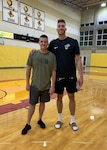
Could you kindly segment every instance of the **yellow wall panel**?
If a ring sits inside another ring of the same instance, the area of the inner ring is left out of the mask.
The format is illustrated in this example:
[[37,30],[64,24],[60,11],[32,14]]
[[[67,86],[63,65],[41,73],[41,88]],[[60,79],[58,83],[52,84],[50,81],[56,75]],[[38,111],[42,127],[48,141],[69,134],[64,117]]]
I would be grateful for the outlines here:
[[90,66],[103,67],[107,67],[107,53],[92,53],[91,56]]
[[10,46],[0,45],[0,67],[22,67],[26,66],[26,62],[28,57],[29,51],[32,49],[30,48],[21,47],[15,46]]

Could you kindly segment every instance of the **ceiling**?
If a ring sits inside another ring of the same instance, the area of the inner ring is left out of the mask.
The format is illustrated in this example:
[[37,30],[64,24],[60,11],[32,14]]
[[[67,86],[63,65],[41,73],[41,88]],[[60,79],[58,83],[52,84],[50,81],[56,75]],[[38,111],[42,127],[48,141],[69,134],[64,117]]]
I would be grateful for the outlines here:
[[54,1],[61,3],[65,5],[67,5],[71,7],[76,8],[81,10],[88,9],[91,7],[95,7],[93,8],[98,7],[100,7],[100,5],[102,2],[106,2],[107,4],[107,0],[54,0]]

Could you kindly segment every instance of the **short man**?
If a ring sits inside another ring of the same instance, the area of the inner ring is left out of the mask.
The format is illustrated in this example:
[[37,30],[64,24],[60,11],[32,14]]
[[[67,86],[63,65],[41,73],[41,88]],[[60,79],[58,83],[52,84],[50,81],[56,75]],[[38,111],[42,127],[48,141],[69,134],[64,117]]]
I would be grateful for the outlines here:
[[[34,114],[36,104],[39,102],[39,118],[37,122],[37,123],[41,128],[45,128],[46,126],[44,122],[42,120],[43,113],[45,108],[45,102],[49,102],[50,100],[50,94],[54,93],[55,89],[56,71],[56,60],[55,55],[48,51],[47,46],[48,48],[48,37],[45,35],[41,35],[39,40],[40,50],[36,51],[31,55],[29,55],[27,63],[26,76],[26,90],[30,91],[30,98],[29,102],[30,104],[28,112],[27,122],[23,130],[22,131],[22,135],[27,134],[28,130],[32,129],[31,128],[30,122],[33,114]],[[30,84],[31,70],[32,72],[31,86]],[[51,85],[51,81],[52,79],[52,83]]]

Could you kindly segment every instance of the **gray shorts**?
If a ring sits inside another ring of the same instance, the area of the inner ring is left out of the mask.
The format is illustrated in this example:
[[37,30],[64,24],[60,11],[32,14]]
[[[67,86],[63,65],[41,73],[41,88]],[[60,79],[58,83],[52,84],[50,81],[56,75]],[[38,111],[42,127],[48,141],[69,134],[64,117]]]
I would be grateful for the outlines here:
[[30,104],[33,104],[31,105],[36,104],[39,102],[49,102],[50,101],[50,97],[49,88],[48,90],[40,91],[34,86],[31,86],[30,89],[30,101],[29,99]]

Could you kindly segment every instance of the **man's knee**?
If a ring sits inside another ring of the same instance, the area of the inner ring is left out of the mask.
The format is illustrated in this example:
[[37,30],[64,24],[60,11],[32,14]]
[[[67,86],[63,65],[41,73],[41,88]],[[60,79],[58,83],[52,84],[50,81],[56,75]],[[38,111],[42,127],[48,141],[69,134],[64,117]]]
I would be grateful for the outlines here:
[[58,94],[58,100],[61,101],[62,101],[63,95],[64,94]]

